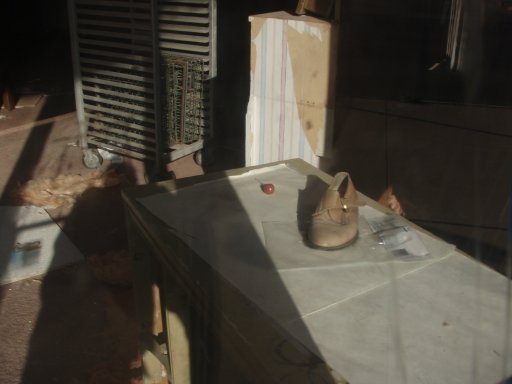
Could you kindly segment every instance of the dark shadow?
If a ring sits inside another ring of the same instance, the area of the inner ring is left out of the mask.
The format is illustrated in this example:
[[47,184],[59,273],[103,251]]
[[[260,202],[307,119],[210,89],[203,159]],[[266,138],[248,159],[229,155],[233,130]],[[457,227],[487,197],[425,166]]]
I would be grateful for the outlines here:
[[[104,189],[90,188],[83,193],[71,210],[61,221],[62,234],[54,244],[54,255],[49,270],[54,270],[40,278],[40,311],[32,332],[21,383],[50,382],[74,382],[78,383],[128,381],[139,376],[140,372],[131,372],[129,367],[138,359],[135,318],[131,288],[124,284],[129,284],[130,272],[129,263],[122,263],[127,257],[127,241],[123,223],[124,218],[119,186]],[[70,239],[85,258],[85,262],[59,269],[53,267],[69,250]],[[107,258],[113,254],[121,255],[117,259]],[[105,284],[99,281],[105,281],[112,284]]]
[[[57,11],[50,16],[48,21],[41,17],[41,12],[45,13],[46,9],[39,4],[32,4],[29,11],[20,4],[11,2],[3,4],[6,23],[2,23],[2,36],[6,37],[6,60],[2,60],[6,77],[0,80],[8,79],[10,86],[14,89],[16,94],[22,93],[24,88],[30,88],[34,91],[33,80],[43,78],[50,73],[54,75],[54,63],[60,63],[62,58],[66,63],[69,55],[68,45],[58,45],[67,42],[65,33],[62,39],[62,32],[57,25],[47,24],[52,19],[66,10],[56,6]],[[21,185],[36,177],[34,172],[40,161],[46,144],[53,129],[52,122],[32,128],[20,154],[17,159],[0,199],[0,205],[16,205],[15,191]],[[50,96],[48,105],[45,105],[36,120],[56,116],[55,105]],[[68,94],[67,98],[72,100],[72,89],[70,79],[64,76],[55,81],[53,85],[60,84],[65,91],[67,85]],[[4,271],[9,260],[8,256],[0,259],[0,275]],[[67,108],[63,112],[71,111],[75,108]],[[2,291],[0,286],[0,297]],[[61,2],[61,6],[66,4]],[[69,68],[67,74],[70,75]],[[44,89],[40,88],[39,92]]]
[[45,125],[33,128],[30,133],[18,158],[0,198],[0,204],[4,205],[8,205],[13,203],[15,199],[13,195],[17,188],[31,179],[35,178],[34,171],[40,161],[46,144],[53,128],[53,124],[45,124]]
[[451,68],[446,50],[450,21],[451,3],[443,0],[415,3],[404,1],[396,1],[384,5],[366,1],[359,2],[350,0],[342,2],[342,13],[340,43],[340,63],[343,94],[347,97],[365,98],[411,102],[473,103],[506,106],[511,105],[509,77],[506,68],[510,68],[512,54],[503,51],[510,29],[511,13],[506,11],[496,3],[469,1],[465,3],[464,16],[465,31],[463,37],[466,48],[462,54],[464,63],[462,68]]
[[[443,220],[472,225],[483,222],[479,215],[486,211],[479,208],[481,199],[493,195],[489,208],[499,211],[507,197],[502,186],[486,189],[484,165],[493,161],[492,151],[509,144],[510,134],[486,128],[501,125],[499,114],[508,117],[511,87],[507,86],[511,77],[506,74],[505,68],[510,68],[511,52],[500,54],[509,29],[512,15],[495,3],[466,2],[467,34],[464,70],[451,69],[445,51],[450,17],[450,2],[436,1],[417,3],[398,1],[383,5],[349,0],[342,2],[337,68],[336,103],[332,157],[320,161],[320,168],[331,174],[344,169],[350,173],[358,190],[377,201],[386,188],[391,186],[410,217],[431,217],[440,205],[444,207]],[[500,261],[505,252],[505,246],[492,246],[479,240],[486,228],[482,225],[482,233],[475,228],[473,239],[438,232],[442,238],[476,257],[476,251],[492,268],[504,271]],[[445,146],[429,146],[422,157],[418,152],[425,141],[437,139],[443,130]],[[496,234],[504,232],[505,223],[496,216],[491,225],[496,229]],[[463,197],[472,200],[470,205],[457,206]],[[501,143],[485,144],[497,136],[504,138]],[[456,183],[457,174],[468,173],[469,177]],[[497,104],[506,108],[495,108]]]
[[[58,382],[67,383],[114,382],[126,382],[139,376],[141,372],[130,372],[130,365],[137,366],[136,330],[131,288],[123,286],[111,286],[99,282],[87,264],[81,263],[62,268],[62,260],[67,258],[70,239],[82,254],[97,256],[97,260],[110,252],[126,252],[126,237],[123,221],[123,209],[119,187],[105,190],[91,188],[83,194],[71,211],[50,210],[50,215],[59,222],[63,232],[54,245],[54,256],[47,274],[0,287],[0,293],[3,298],[7,291],[25,289],[26,297],[17,297],[19,301],[40,309],[36,321],[27,323],[25,318],[13,319],[8,316],[3,317],[3,338],[10,338],[14,335],[30,334],[29,345],[15,345],[13,353],[17,357],[27,351],[24,367],[4,366],[4,374],[21,383]],[[2,23],[2,35],[8,45],[2,58],[7,58],[9,79],[17,94],[41,93],[49,95],[36,120],[43,120],[74,111],[73,85],[69,47],[69,38],[66,1],[58,1],[49,6],[34,2],[24,4],[12,2],[2,3],[2,14],[7,23]],[[31,128],[0,199],[2,205],[19,205],[13,193],[21,185],[39,176],[34,172],[40,164],[55,127],[50,123]],[[2,242],[8,244],[16,241],[15,217],[10,218],[12,232],[7,233],[2,227]],[[4,254],[0,260],[0,275],[4,274],[10,258]],[[32,261],[38,250],[28,251],[23,261]],[[116,270],[127,265],[108,265],[108,258],[102,268]],[[126,176],[133,179],[130,169],[123,169]],[[11,348],[4,345],[6,354]]]
[[[306,325],[302,323],[300,313],[288,291],[236,192],[228,181],[222,182],[222,188],[213,187],[210,195],[204,195],[199,203],[178,189],[200,182],[222,178],[227,174],[219,172],[197,177],[176,180],[167,184],[153,185],[126,190],[124,194],[128,205],[131,248],[136,261],[136,270],[147,275],[136,278],[139,284],[136,293],[142,312],[143,350],[155,349],[152,332],[159,328],[152,313],[158,305],[154,300],[153,284],[158,284],[163,304],[162,311],[171,310],[185,326],[188,340],[191,383],[261,383],[276,380],[285,383],[335,383],[332,373],[324,363]],[[180,218],[182,213],[172,208],[177,204],[182,207],[200,204],[199,212],[190,208],[190,215],[183,221],[176,222],[180,228],[170,227],[136,199],[157,195],[166,196],[157,210],[159,217],[172,221],[173,214]],[[308,214],[322,189],[322,183],[309,176],[306,188],[298,193],[300,206],[292,208],[301,218]],[[294,322],[294,336],[290,336],[283,326],[288,322]],[[226,253],[235,248],[241,249],[238,254]],[[179,188],[171,194],[167,192],[167,188]],[[180,372],[179,361],[174,361],[175,368]],[[163,338],[168,330],[164,321]],[[166,284],[171,284],[173,289],[165,289]],[[177,300],[179,296],[183,302],[182,307]],[[170,294],[175,301],[167,301]],[[183,358],[183,349],[177,356]],[[254,188],[259,191],[259,185],[255,183]],[[189,241],[192,232],[195,240]],[[174,345],[175,351],[182,345]],[[263,204],[262,210],[269,209]]]
[[305,187],[304,189],[299,191],[297,211],[297,220],[299,231],[303,237],[303,241],[307,243],[307,234],[311,221],[311,217],[324,193],[325,193],[327,186],[324,182],[317,177],[308,175]]
[[470,232],[471,236],[465,236],[441,229],[434,224],[424,221],[418,221],[412,220],[418,225],[449,243],[454,244],[462,251],[476,258],[491,268],[507,277],[507,267],[508,259],[505,235],[506,230],[494,230],[502,236],[497,235],[498,238],[503,238],[503,244],[495,243],[489,243],[481,239],[478,227],[466,228],[466,232]]
[[213,103],[214,121],[214,145],[216,149],[213,163],[205,165],[207,172],[223,170],[245,166],[245,138],[246,114],[250,88],[250,68],[251,28],[249,17],[253,15],[284,10],[290,11],[296,8],[297,2],[293,0],[282,0],[278,1],[264,0],[239,1],[235,0],[218,0],[217,61],[217,76],[213,79],[212,84],[214,98]]

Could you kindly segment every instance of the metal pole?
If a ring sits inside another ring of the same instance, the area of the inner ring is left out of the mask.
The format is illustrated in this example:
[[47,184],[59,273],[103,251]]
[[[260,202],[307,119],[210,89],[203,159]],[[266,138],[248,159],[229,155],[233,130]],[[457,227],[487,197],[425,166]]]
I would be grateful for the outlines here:
[[161,102],[161,74],[159,38],[159,23],[158,0],[151,0],[151,11],[152,33],[152,45],[153,77],[154,107],[155,129],[156,148],[155,163],[156,173],[159,174],[163,169],[163,152],[161,110],[162,105]]
[[83,92],[80,65],[80,59],[79,48],[77,38],[77,15],[74,0],[68,0],[68,9],[70,24],[70,35],[74,82],[76,110],[79,128],[80,138],[80,145],[83,150],[88,149],[87,136],[87,123],[84,110]]

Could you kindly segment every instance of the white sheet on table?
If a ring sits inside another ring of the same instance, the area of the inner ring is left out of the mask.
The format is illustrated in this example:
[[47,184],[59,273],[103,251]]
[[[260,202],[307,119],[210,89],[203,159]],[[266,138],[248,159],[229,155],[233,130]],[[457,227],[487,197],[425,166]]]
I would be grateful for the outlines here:
[[[374,286],[389,278],[382,267],[373,265],[375,260],[385,260],[382,247],[376,247],[370,238],[366,238],[369,232],[364,219],[359,220],[361,237],[353,246],[334,252],[314,250],[303,243],[299,225],[310,219],[310,215],[327,186],[319,179],[312,176],[306,177],[284,165],[277,165],[236,176],[199,184],[172,192],[158,194],[140,200],[144,206],[163,221],[197,253],[270,315],[279,320],[297,318],[322,309],[346,297]],[[428,236],[423,236],[435,258],[445,257],[454,247]],[[260,183],[272,183],[276,186],[274,195],[265,195],[260,188]],[[384,214],[370,207],[361,207],[361,216],[374,217]],[[433,260],[425,260],[400,267],[405,272],[419,268]],[[358,282],[353,281],[352,276],[358,276]],[[333,268],[332,273],[326,272],[326,268]],[[314,285],[315,295],[310,294]]]
[[[498,383],[503,379],[504,363],[508,364],[507,375],[512,375],[510,320],[507,316],[507,279],[460,254],[455,253],[412,273],[401,276],[391,263],[388,267],[391,282],[336,304],[325,310],[285,324],[289,332],[315,350],[351,383],[387,383],[391,384],[414,383],[451,383],[455,384],[478,383]],[[307,334],[301,335],[306,328]]]
[[[302,243],[298,223],[307,219],[326,187],[318,178],[308,178],[282,165],[230,178],[197,185],[171,193],[163,193],[139,200],[145,207],[162,220],[194,250],[250,299],[298,339],[321,356],[352,383],[400,383],[403,378],[408,383],[472,382],[468,379],[472,368],[477,370],[478,382],[491,382],[500,375],[503,356],[506,291],[506,279],[453,250],[453,246],[422,233],[421,237],[431,254],[430,258],[412,262],[377,262],[366,254],[359,262],[355,253],[343,262],[332,255],[320,256]],[[259,183],[275,183],[275,195],[262,194]],[[361,216],[369,218],[383,214],[370,207],[361,207]],[[357,249],[371,244],[359,239]],[[479,284],[478,276],[484,276],[486,283]]]

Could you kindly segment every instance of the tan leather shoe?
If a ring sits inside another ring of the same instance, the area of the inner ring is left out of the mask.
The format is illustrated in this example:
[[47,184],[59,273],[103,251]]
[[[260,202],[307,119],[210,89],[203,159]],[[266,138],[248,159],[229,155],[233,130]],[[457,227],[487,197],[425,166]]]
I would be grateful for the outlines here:
[[348,173],[341,172],[336,174],[331,184],[324,194],[312,216],[312,221],[309,229],[308,238],[310,245],[314,247],[329,250],[342,248],[351,244],[356,240],[358,232],[359,203],[356,191]]

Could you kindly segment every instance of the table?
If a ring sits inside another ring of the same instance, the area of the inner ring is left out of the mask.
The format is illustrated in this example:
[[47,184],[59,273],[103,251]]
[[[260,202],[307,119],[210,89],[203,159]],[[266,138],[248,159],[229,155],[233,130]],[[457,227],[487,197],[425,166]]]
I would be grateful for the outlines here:
[[[130,248],[135,261],[134,285],[139,322],[145,383],[159,383],[168,379],[174,383],[366,383],[377,382],[400,383],[496,383],[511,373],[509,280],[411,224],[431,251],[431,257],[410,262],[379,258],[383,255],[369,242],[372,237],[362,234],[354,247],[334,257],[329,254],[301,254],[302,244],[286,234],[309,215],[330,177],[299,159],[132,188],[124,191]],[[267,197],[257,189],[261,178],[276,184],[276,197]],[[369,210],[384,212],[375,202],[361,195]]]

